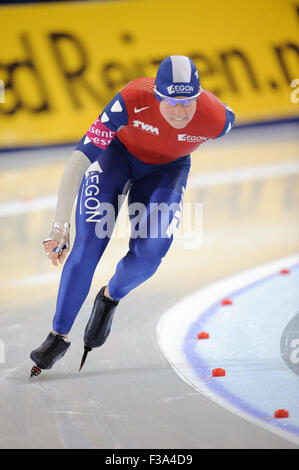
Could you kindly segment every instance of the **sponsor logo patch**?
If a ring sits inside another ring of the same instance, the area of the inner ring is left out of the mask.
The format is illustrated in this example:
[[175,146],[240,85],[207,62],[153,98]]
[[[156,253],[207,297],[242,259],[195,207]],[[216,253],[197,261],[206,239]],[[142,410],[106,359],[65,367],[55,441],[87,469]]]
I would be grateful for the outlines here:
[[137,120],[134,120],[133,123],[133,127],[136,128],[140,129],[146,132],[148,132],[154,135],[159,135],[159,129],[149,124],[147,124]]
[[208,137],[200,136],[191,136],[185,133],[186,134],[178,134],[178,141],[187,142],[191,143],[202,142],[208,140]]
[[171,85],[167,87],[167,90],[170,95],[171,94],[180,92],[181,93],[189,93],[194,91],[194,87],[190,85]]
[[113,139],[116,133],[105,126],[101,120],[97,119],[90,127],[87,132],[84,144],[86,144],[90,141],[96,145],[98,147],[102,149],[106,149]]

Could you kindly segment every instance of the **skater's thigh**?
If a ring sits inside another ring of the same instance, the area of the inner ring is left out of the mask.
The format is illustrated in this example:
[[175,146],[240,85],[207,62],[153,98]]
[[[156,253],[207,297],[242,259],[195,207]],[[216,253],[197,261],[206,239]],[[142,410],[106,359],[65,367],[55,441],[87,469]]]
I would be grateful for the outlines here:
[[163,202],[169,203],[177,201],[180,201],[182,192],[185,190],[190,167],[190,164],[178,165],[163,166],[152,173],[151,173],[134,183],[129,196],[129,203],[133,203],[138,202],[142,203],[146,206],[151,203],[156,202],[156,203]]
[[92,164],[88,168],[82,181],[78,196],[76,212],[76,229],[77,235],[81,238],[89,239],[94,237],[97,229],[100,233],[105,224],[105,229],[108,235],[112,231],[122,202],[127,192],[131,180],[131,176],[129,163],[125,155],[116,147],[111,146],[101,154],[99,158]]
[[[173,225],[178,226],[182,206],[183,196],[186,185],[189,169],[188,165],[176,165],[168,167],[164,167],[160,170],[148,175],[135,183],[130,191],[129,198],[129,206],[135,209],[129,213],[131,214],[131,234],[130,247],[137,244],[139,246],[158,247],[165,251],[172,241]],[[139,208],[137,218],[134,210]]]

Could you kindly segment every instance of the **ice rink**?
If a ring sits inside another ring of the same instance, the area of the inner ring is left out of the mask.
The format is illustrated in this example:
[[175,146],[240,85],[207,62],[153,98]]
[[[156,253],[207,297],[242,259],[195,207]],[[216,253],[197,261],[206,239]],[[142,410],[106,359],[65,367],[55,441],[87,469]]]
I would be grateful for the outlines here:
[[[288,367],[282,356],[281,339],[285,327],[299,311],[298,284],[299,222],[299,167],[298,122],[278,125],[235,129],[227,137],[206,144],[192,155],[192,167],[184,202],[191,211],[197,202],[202,212],[194,227],[179,231],[172,247],[155,276],[127,296],[119,303],[110,336],[104,346],[91,352],[82,371],[78,372],[83,349],[83,334],[97,292],[111,277],[118,261],[127,252],[128,238],[120,231],[113,237],[96,271],[90,293],[79,314],[70,335],[71,346],[64,358],[51,369],[32,379],[28,379],[32,364],[29,355],[45,338],[51,329],[62,266],[52,267],[43,251],[42,241],[48,233],[54,216],[56,196],[62,171],[72,151],[73,146],[0,153],[0,257],[0,448],[101,449],[257,449],[261,448],[284,449],[299,448],[299,375]],[[202,329],[211,333],[208,340],[195,340],[195,332]],[[211,377],[212,367],[226,369],[225,377]],[[287,409],[290,417],[274,419],[275,409]],[[227,296],[233,303],[224,306],[218,303]],[[290,271],[285,275],[279,273],[284,268]],[[70,229],[74,238],[74,221]]]

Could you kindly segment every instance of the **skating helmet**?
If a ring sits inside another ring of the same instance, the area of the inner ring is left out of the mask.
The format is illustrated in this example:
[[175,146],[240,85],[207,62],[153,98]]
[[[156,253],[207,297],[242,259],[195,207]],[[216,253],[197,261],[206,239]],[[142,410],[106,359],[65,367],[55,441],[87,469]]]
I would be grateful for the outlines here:
[[189,57],[178,55],[174,55],[168,57],[162,61],[158,69],[155,82],[155,88],[154,90],[156,98],[160,101],[164,99],[172,99],[178,97],[186,97],[186,99],[196,99],[202,91],[200,84],[199,75],[196,67],[193,61]]

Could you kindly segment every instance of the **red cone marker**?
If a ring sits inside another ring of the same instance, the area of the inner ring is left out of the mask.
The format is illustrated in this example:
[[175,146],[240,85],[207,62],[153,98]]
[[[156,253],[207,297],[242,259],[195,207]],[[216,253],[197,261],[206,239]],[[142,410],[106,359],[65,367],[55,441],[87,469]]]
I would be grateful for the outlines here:
[[213,368],[212,375],[214,377],[226,376],[225,375],[225,370],[222,368],[215,368],[214,370]]

